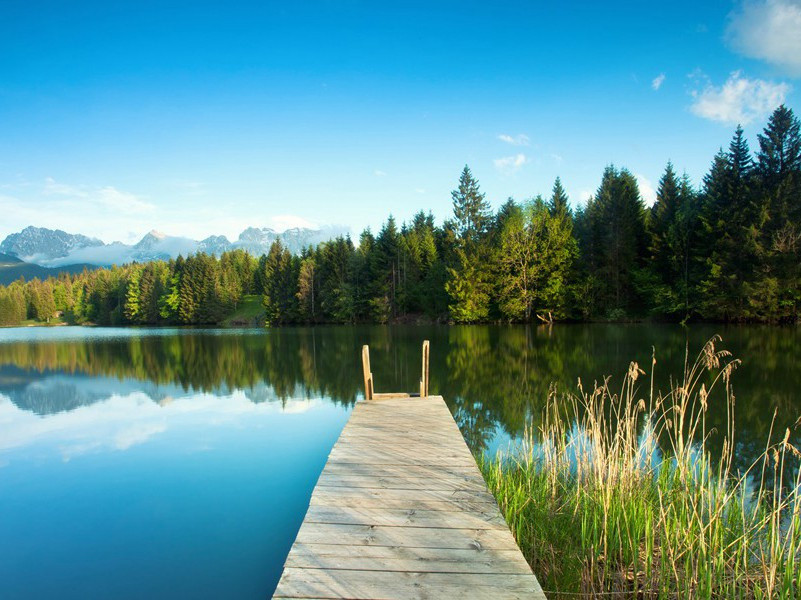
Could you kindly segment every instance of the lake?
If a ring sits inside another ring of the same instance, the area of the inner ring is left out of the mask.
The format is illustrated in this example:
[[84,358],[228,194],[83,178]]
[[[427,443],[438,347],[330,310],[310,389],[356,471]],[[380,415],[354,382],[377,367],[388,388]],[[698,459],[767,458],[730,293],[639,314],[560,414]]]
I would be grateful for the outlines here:
[[[0,329],[0,593],[3,598],[265,598],[271,595],[317,479],[354,403],[362,398],[360,346],[368,342],[377,391],[414,391],[418,385],[421,341],[431,339],[431,392],[444,396],[470,447],[476,452],[497,452],[538,422],[552,381],[564,390],[611,375],[614,386],[634,359],[650,374],[652,346],[657,358],[655,381],[661,389],[682,372],[687,347],[692,359],[711,335],[721,333],[722,345],[743,361],[733,378],[736,400],[736,464],[744,467],[763,449],[775,410],[780,434],[801,415],[800,330],[796,328],[636,325],[484,326],[331,327],[239,330],[56,328]],[[726,413],[719,399],[712,398],[708,421],[725,431]]]

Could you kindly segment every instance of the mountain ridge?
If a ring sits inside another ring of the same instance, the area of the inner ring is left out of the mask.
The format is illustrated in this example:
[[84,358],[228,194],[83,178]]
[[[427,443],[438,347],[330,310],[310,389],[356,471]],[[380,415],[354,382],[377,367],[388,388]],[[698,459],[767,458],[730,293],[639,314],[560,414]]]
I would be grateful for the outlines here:
[[0,244],[0,254],[16,259],[25,264],[51,269],[64,270],[68,267],[89,265],[100,267],[161,259],[165,260],[199,252],[219,255],[226,251],[240,248],[256,256],[267,253],[272,243],[279,239],[291,252],[298,254],[305,248],[350,233],[345,227],[329,226],[318,229],[292,228],[280,232],[268,227],[247,227],[233,243],[225,235],[212,235],[199,241],[180,236],[171,236],[154,229],[148,232],[135,245],[118,242],[105,243],[100,240],[80,234],[71,234],[58,229],[29,226],[19,232],[8,235]]

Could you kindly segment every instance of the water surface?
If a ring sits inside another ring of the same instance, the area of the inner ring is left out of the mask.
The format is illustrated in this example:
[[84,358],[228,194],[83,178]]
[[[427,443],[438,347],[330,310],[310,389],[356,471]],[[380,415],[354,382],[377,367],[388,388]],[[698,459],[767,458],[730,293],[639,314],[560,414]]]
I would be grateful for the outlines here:
[[[650,371],[652,347],[657,351],[656,385],[666,387],[669,375],[681,373],[687,347],[693,356],[713,333],[722,333],[725,346],[744,362],[735,375],[738,464],[746,465],[763,447],[775,411],[780,432],[800,415],[799,334],[795,328],[629,325],[563,326],[550,329],[516,326],[424,327],[334,327],[238,330],[34,328],[0,330],[0,578],[3,598],[57,597],[62,598],[266,598],[275,588],[285,556],[305,513],[311,491],[355,401],[362,397],[359,347],[369,342],[377,391],[417,390],[422,339],[431,339],[431,391],[443,395],[472,450],[492,453],[522,435],[527,425],[537,425],[551,382],[573,390],[579,377],[588,385],[608,373],[616,384],[632,359]],[[725,410],[720,400],[712,399],[709,422],[725,430]]]

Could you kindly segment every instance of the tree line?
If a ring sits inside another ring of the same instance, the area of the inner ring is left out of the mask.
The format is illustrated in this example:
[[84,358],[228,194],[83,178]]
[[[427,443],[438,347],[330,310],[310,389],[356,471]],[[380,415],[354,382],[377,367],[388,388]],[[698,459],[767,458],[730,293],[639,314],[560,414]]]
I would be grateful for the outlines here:
[[698,189],[669,162],[659,182],[655,204],[645,205],[634,176],[626,168],[606,167],[595,195],[574,212],[558,177],[549,196],[518,202],[511,198],[494,212],[467,165],[452,193],[453,216],[438,226],[432,215],[421,212],[400,226],[391,215],[377,234],[365,229],[355,245],[350,237],[338,237],[294,256],[277,240],[267,254],[257,258],[237,249],[218,257],[201,253],[172,260],[128,265],[27,282],[19,281],[0,289],[0,325],[14,325],[26,319],[45,321],[60,311],[73,322],[105,324],[216,324],[235,312],[245,297],[260,296],[267,324],[433,321],[474,322],[552,320],[611,320],[642,319],[797,322],[801,298],[801,137],[798,119],[789,107],[779,106],[758,138],[759,149],[753,154],[739,125],[727,149],[720,149]]

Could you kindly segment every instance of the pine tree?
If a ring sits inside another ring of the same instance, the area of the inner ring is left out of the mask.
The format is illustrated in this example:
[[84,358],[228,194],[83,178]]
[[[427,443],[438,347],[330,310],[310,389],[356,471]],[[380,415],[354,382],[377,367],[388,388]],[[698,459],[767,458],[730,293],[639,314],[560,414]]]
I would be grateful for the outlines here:
[[801,305],[801,188],[801,126],[791,110],[782,105],[773,112],[763,133],[758,136],[760,149],[758,153],[757,171],[759,176],[759,186],[760,207],[765,215],[765,224],[761,231],[760,264],[758,278],[749,293],[751,305],[759,318],[774,320],[793,321],[797,319]]
[[561,183],[561,179],[557,176],[552,191],[552,195],[549,204],[549,210],[552,216],[559,216],[570,215],[569,199]]
[[481,321],[489,315],[490,291],[488,267],[490,263],[490,249],[487,244],[487,232],[491,222],[490,206],[468,167],[466,165],[460,177],[458,188],[452,192],[454,214],[453,225],[455,236],[455,245],[451,265],[448,269],[448,280],[446,284],[446,290],[450,298],[449,310],[451,319],[457,322]]
[[738,126],[726,153],[719,152],[715,158],[710,173],[704,178],[704,196],[701,219],[707,240],[705,250],[701,255],[706,265],[706,274],[700,285],[700,290],[704,298],[702,312],[707,318],[728,320],[746,318],[750,316],[748,296],[755,282],[754,268],[761,250],[760,238],[766,215],[757,202],[753,177],[754,170],[749,148],[742,127]]
[[781,104],[771,115],[763,133],[758,135],[760,149],[757,154],[758,162],[758,169],[761,175],[773,185],[790,173],[801,171],[801,125],[792,110]]
[[316,286],[315,277],[315,260],[313,256],[309,256],[301,260],[298,281],[298,289],[297,294],[299,315],[302,320],[307,323],[311,323],[315,322],[316,316],[316,305],[315,290]]
[[139,287],[141,275],[140,265],[134,265],[131,269],[127,277],[125,298],[124,315],[127,320],[132,323],[139,323],[140,303],[140,291]]
[[369,305],[370,314],[375,322],[384,323],[393,318],[397,317],[399,305],[403,302],[403,279],[402,244],[400,235],[397,229],[394,217],[390,215],[375,241],[368,265],[372,289]]
[[486,232],[491,222],[491,208],[489,202],[485,200],[485,195],[481,193],[478,181],[473,177],[469,167],[465,166],[460,177],[458,188],[452,192],[452,196],[455,230],[458,238],[462,244],[477,244]]
[[636,283],[640,275],[646,248],[645,210],[634,176],[625,169],[619,171],[612,165],[605,170],[600,186],[590,208],[592,251],[596,255],[590,263],[595,265],[590,274],[595,276],[599,286],[599,308],[602,314],[614,318],[618,318],[642,312],[641,293]]

